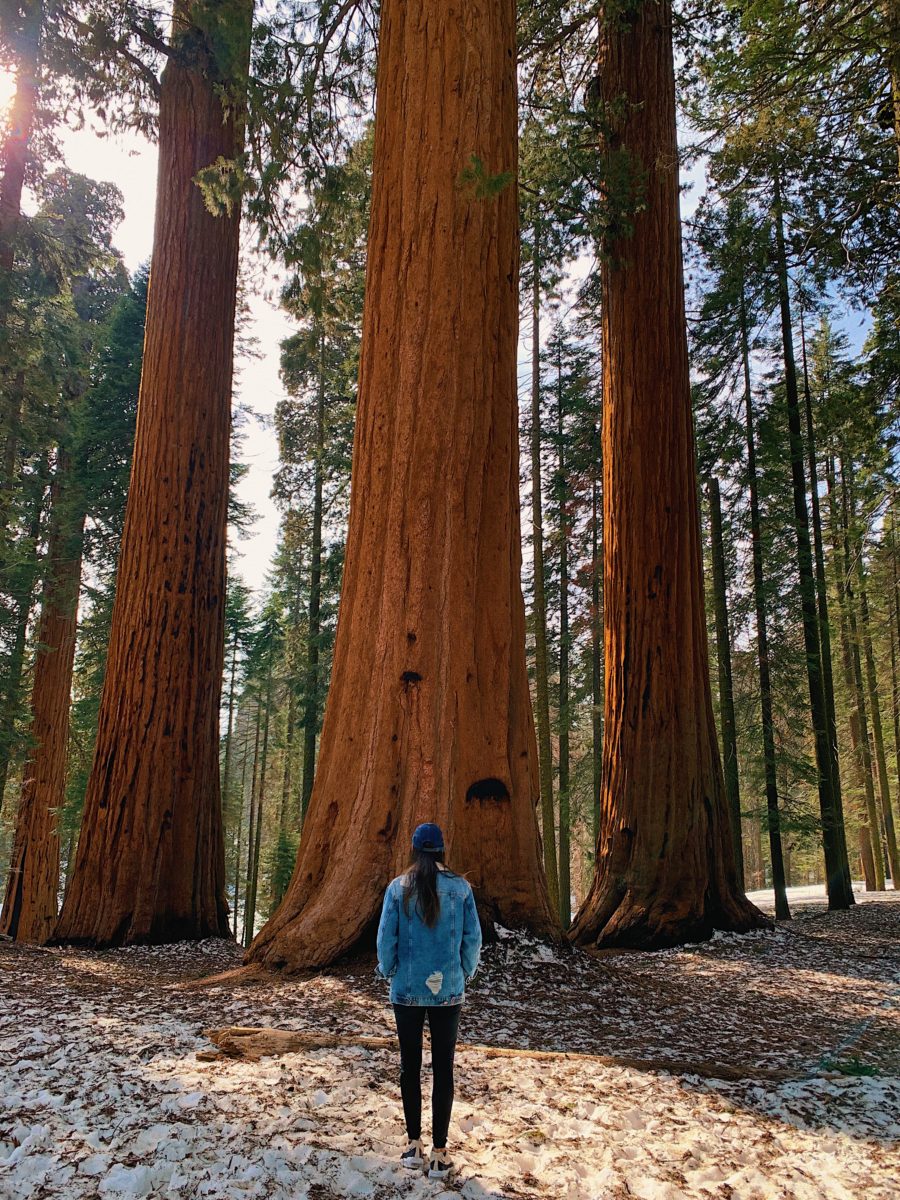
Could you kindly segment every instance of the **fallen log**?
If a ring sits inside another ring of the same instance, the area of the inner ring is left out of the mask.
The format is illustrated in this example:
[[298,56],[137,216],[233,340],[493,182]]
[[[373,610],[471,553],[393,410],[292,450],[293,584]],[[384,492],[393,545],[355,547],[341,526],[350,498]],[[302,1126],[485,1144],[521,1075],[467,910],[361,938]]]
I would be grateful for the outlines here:
[[[605,1066],[676,1075],[690,1075],[727,1081],[758,1080],[782,1081],[799,1077],[796,1071],[704,1061],[602,1055],[588,1052],[542,1050],[514,1047],[459,1043],[457,1049],[462,1052],[474,1052],[486,1058],[514,1057],[555,1061],[590,1062]],[[256,1061],[267,1056],[275,1056],[307,1050],[353,1046],[368,1049],[397,1049],[396,1037],[312,1033],[261,1027],[228,1027],[202,1031],[216,1047],[217,1051],[199,1051],[197,1057],[202,1061],[213,1061],[228,1058]]]

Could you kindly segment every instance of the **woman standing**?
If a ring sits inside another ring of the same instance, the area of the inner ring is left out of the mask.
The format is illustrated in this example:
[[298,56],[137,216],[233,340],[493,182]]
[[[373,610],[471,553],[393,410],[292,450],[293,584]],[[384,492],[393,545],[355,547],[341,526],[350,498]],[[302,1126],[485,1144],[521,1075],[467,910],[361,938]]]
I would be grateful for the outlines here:
[[413,859],[406,873],[393,880],[386,890],[377,938],[378,972],[391,981],[390,997],[395,1013],[401,1056],[400,1085],[409,1144],[401,1156],[401,1164],[412,1169],[423,1167],[425,1159],[421,1134],[421,1068],[424,1024],[427,1014],[431,1039],[433,1079],[432,1108],[432,1143],[428,1173],[431,1178],[446,1178],[452,1168],[446,1144],[454,1092],[453,1067],[459,1020],[466,987],[478,966],[482,939],[473,893],[467,881],[444,866],[444,838],[438,825],[428,823],[418,826],[412,838]]

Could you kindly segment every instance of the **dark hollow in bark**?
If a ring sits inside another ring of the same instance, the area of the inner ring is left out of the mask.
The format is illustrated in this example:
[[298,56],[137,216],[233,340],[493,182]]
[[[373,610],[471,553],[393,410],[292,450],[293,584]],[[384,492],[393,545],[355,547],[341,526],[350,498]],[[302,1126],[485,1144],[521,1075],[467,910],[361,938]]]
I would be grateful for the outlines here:
[[[385,885],[408,862],[411,834],[421,820],[442,824],[452,865],[467,873],[486,916],[549,934],[557,929],[544,884],[535,808],[539,795],[534,729],[526,675],[524,605],[521,591],[516,387],[517,293],[516,190],[510,183],[487,197],[464,180],[474,154],[493,176],[516,171],[515,5],[513,0],[387,1],[382,5],[371,220],[348,542],[331,683],[321,738],[317,772],[291,885],[280,907],[251,946],[249,960],[291,969],[325,964],[354,947],[379,913]],[[465,802],[474,780],[490,782]]]

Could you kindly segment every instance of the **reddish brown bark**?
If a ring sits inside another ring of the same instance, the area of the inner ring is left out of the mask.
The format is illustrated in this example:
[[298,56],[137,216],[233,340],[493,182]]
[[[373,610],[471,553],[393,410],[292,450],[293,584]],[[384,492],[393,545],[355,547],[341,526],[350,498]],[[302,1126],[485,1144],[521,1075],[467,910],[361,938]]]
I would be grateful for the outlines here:
[[670,3],[648,0],[633,14],[606,28],[601,71],[609,154],[629,163],[643,202],[633,216],[634,236],[612,239],[602,273],[604,565],[606,694],[601,820],[595,881],[571,931],[578,943],[658,948],[709,936],[715,928],[742,930],[763,925],[766,919],[743,897],[736,874],[710,691],[683,291]]
[[[177,23],[174,39],[181,52],[170,58],[162,79],[157,210],[135,447],[96,747],[75,863],[57,929],[57,939],[103,945],[228,934],[220,797],[218,717],[223,664],[226,508],[229,476],[229,437],[239,212],[212,217],[194,180],[199,171],[219,159],[232,159],[242,143],[234,98],[223,120],[220,69],[205,38]],[[229,0],[212,10],[203,4],[204,22],[224,22],[215,46],[249,46],[250,0]],[[189,16],[193,6],[186,0],[175,8],[180,17]]]
[[24,942],[42,944],[51,938],[56,917],[59,882],[59,844],[56,815],[64,804],[71,687],[76,635],[77,606],[80,583],[84,512],[71,513],[67,485],[72,465],[66,452],[60,451],[51,499],[52,511],[47,556],[48,572],[43,595],[31,704],[32,717],[31,730],[32,746],[25,763],[13,847],[0,922],[0,933]]
[[515,5],[513,0],[385,1],[382,6],[372,207],[349,532],[338,630],[315,783],[290,889],[250,949],[250,960],[291,968],[327,963],[354,946],[377,918],[385,885],[405,864],[415,824],[426,819],[439,821],[449,842],[449,860],[473,882],[483,915],[548,933],[556,929],[543,880],[535,808],[539,794],[534,730],[526,676],[524,608],[521,590],[516,394],[517,230],[515,187],[485,188],[463,177],[475,154],[491,178],[516,167]]

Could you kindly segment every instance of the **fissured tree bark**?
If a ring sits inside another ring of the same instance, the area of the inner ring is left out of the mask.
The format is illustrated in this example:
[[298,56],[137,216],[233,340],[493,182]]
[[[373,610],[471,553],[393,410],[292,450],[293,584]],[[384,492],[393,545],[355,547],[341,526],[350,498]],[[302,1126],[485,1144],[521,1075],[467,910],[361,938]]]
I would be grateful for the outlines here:
[[291,885],[279,909],[255,939],[249,960],[290,969],[326,964],[352,948],[377,920],[386,883],[407,863],[412,831],[421,820],[437,820],[449,841],[449,860],[472,881],[484,917],[549,933],[558,929],[545,890],[535,809],[539,796],[536,748],[525,662],[524,604],[521,592],[516,393],[517,284],[515,0],[383,1],[381,12],[372,205],[349,531],[338,628],[316,777]]
[[196,938],[228,934],[220,797],[218,716],[223,664],[226,517],[239,210],[236,198],[220,215],[211,215],[195,178],[204,167],[233,160],[242,146],[241,102],[249,52],[252,0],[176,0],[172,52],[162,78],[159,130],[159,175],[153,257],[134,454],[97,739],[76,858],[56,932],[56,940],[104,945]]
[[64,804],[70,703],[85,514],[68,492],[73,468],[67,452],[60,449],[51,501],[51,524],[48,541],[47,570],[37,637],[38,644],[31,698],[31,748],[26,759],[5,896],[0,917],[0,934],[28,943],[43,944],[51,937],[57,915],[59,879],[59,844],[56,816]]
[[626,237],[614,223],[602,272],[604,577],[606,689],[601,821],[595,880],[572,928],[572,938],[582,945],[659,948],[710,936],[714,929],[747,930],[767,922],[744,897],[737,878],[710,692],[684,305],[670,2],[645,0],[636,10],[608,19],[601,51],[601,119],[610,166],[626,170],[640,205],[621,197],[634,233]]

